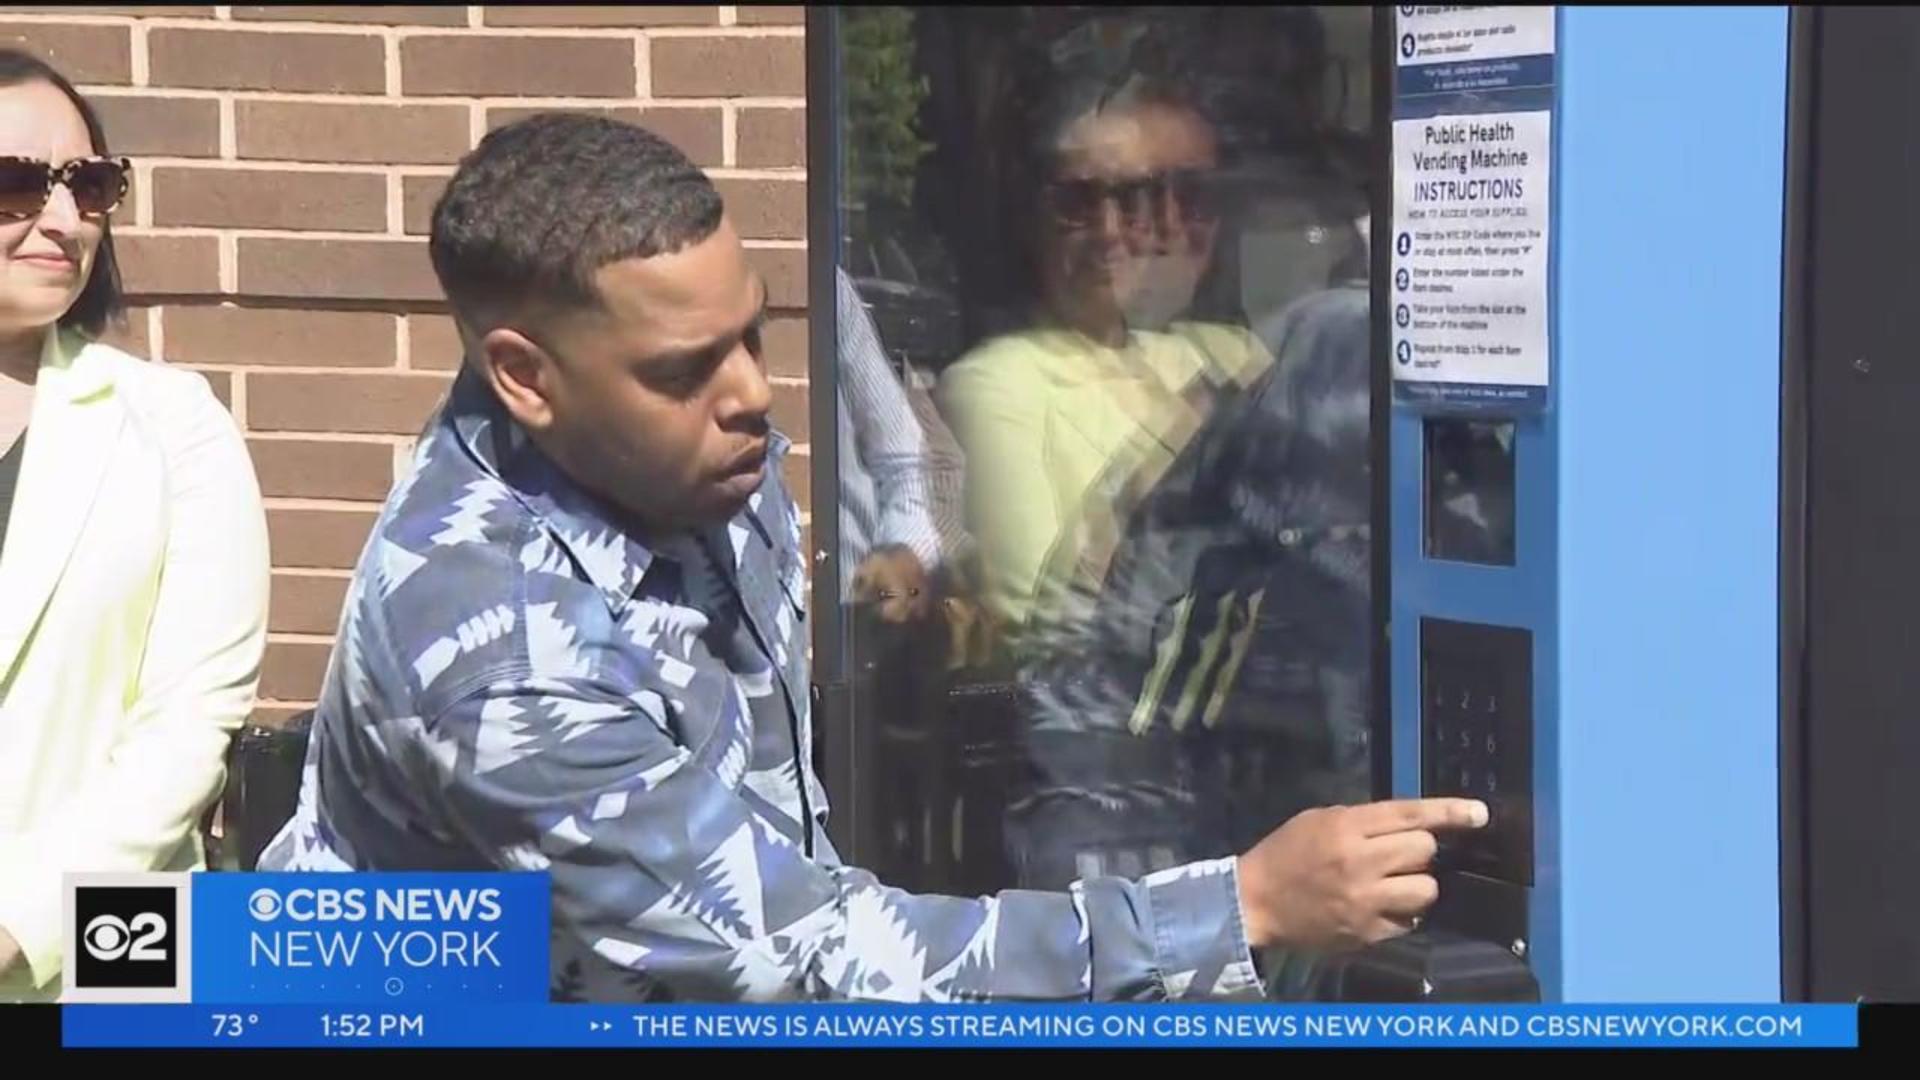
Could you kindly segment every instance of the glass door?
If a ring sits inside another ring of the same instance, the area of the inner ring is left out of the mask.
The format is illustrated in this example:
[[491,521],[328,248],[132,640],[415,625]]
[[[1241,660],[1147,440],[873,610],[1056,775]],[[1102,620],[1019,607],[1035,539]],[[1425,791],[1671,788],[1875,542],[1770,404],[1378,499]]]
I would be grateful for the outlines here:
[[816,590],[822,745],[839,843],[849,858],[904,889],[969,894],[1012,888],[1061,889],[1089,876],[1126,876],[1240,851],[1301,809],[1373,796],[1376,658],[1370,206],[1380,185],[1373,11],[1362,7],[840,7],[810,22],[814,333]]

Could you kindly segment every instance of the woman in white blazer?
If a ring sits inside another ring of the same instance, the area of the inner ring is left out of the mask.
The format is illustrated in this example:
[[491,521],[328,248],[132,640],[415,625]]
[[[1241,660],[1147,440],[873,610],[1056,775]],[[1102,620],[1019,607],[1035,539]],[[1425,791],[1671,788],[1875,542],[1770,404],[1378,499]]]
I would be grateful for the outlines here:
[[107,219],[127,192],[127,164],[109,156],[99,120],[65,79],[25,53],[0,50],[0,1001],[56,1001],[62,984],[64,874],[197,869],[205,864],[197,823],[223,786],[226,745],[251,710],[264,648],[269,567],[264,511],[244,441],[200,375],[129,356],[94,339],[118,313],[119,289]]

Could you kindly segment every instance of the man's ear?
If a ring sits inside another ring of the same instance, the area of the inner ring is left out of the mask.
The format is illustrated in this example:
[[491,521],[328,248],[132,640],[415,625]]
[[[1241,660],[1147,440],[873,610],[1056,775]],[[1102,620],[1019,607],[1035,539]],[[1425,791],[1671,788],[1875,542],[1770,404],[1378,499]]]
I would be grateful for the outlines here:
[[554,358],[530,338],[512,328],[500,327],[487,332],[480,340],[476,360],[479,372],[508,413],[530,433],[544,432],[551,424],[553,417],[551,398],[558,375]]

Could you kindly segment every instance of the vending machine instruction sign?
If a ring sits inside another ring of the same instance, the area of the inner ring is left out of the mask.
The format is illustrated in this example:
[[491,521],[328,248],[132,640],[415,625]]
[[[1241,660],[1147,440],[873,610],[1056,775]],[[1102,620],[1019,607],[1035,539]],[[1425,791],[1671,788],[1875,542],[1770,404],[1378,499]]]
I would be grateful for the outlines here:
[[1551,372],[1549,302],[1555,8],[1400,6],[1396,23],[1396,94],[1392,135],[1393,193],[1390,318],[1396,401],[1523,413],[1545,407]]

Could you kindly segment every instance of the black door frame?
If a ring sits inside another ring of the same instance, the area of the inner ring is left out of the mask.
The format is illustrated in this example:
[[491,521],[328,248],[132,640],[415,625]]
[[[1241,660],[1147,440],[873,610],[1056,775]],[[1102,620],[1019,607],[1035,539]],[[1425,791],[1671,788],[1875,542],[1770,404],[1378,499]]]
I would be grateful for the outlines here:
[[1780,927],[1783,1000],[1845,1000],[1861,994],[1920,994],[1912,968],[1890,966],[1889,957],[1911,961],[1919,944],[1888,898],[1910,902],[1920,887],[1909,831],[1887,816],[1886,799],[1897,800],[1893,813],[1911,812],[1911,789],[1900,769],[1920,745],[1907,723],[1918,685],[1909,654],[1911,611],[1880,599],[1908,604],[1920,593],[1920,568],[1909,551],[1920,528],[1920,507],[1908,496],[1901,467],[1912,452],[1910,406],[1920,389],[1904,332],[1915,275],[1908,252],[1920,227],[1909,193],[1919,174],[1913,111],[1899,109],[1917,87],[1914,12],[1833,7],[1793,9],[1791,18],[1783,312],[1780,478]]
[[1806,1001],[1811,995],[1810,889],[1806,826],[1808,745],[1808,505],[1807,476],[1810,436],[1812,280],[1807,260],[1812,244],[1818,46],[1821,10],[1797,6],[1789,12],[1787,140],[1785,165],[1779,478],[1779,738],[1780,944],[1782,1001]]
[[838,853],[852,865],[860,865],[872,855],[870,802],[862,741],[870,742],[868,727],[854,711],[846,614],[841,605],[839,494],[838,326],[835,281],[840,261],[843,228],[838,196],[842,180],[843,148],[840,128],[839,11],[835,5],[808,5],[805,14],[805,106],[807,197],[808,362],[811,483],[811,636],[813,683],[810,689],[815,741],[815,763],[832,807],[827,832]]
[[[1371,646],[1372,703],[1370,740],[1373,794],[1385,798],[1393,791],[1391,640],[1392,594],[1392,537],[1391,413],[1393,374],[1390,278],[1393,274],[1391,244],[1376,242],[1370,245],[1369,337],[1370,373],[1369,455],[1371,462],[1372,499],[1370,517],[1371,595],[1373,612]],[[1391,235],[1394,182],[1392,139],[1397,67],[1394,7],[1380,4],[1372,9],[1373,78],[1371,127],[1374,139],[1372,174],[1379,182],[1369,201],[1374,236]]]

